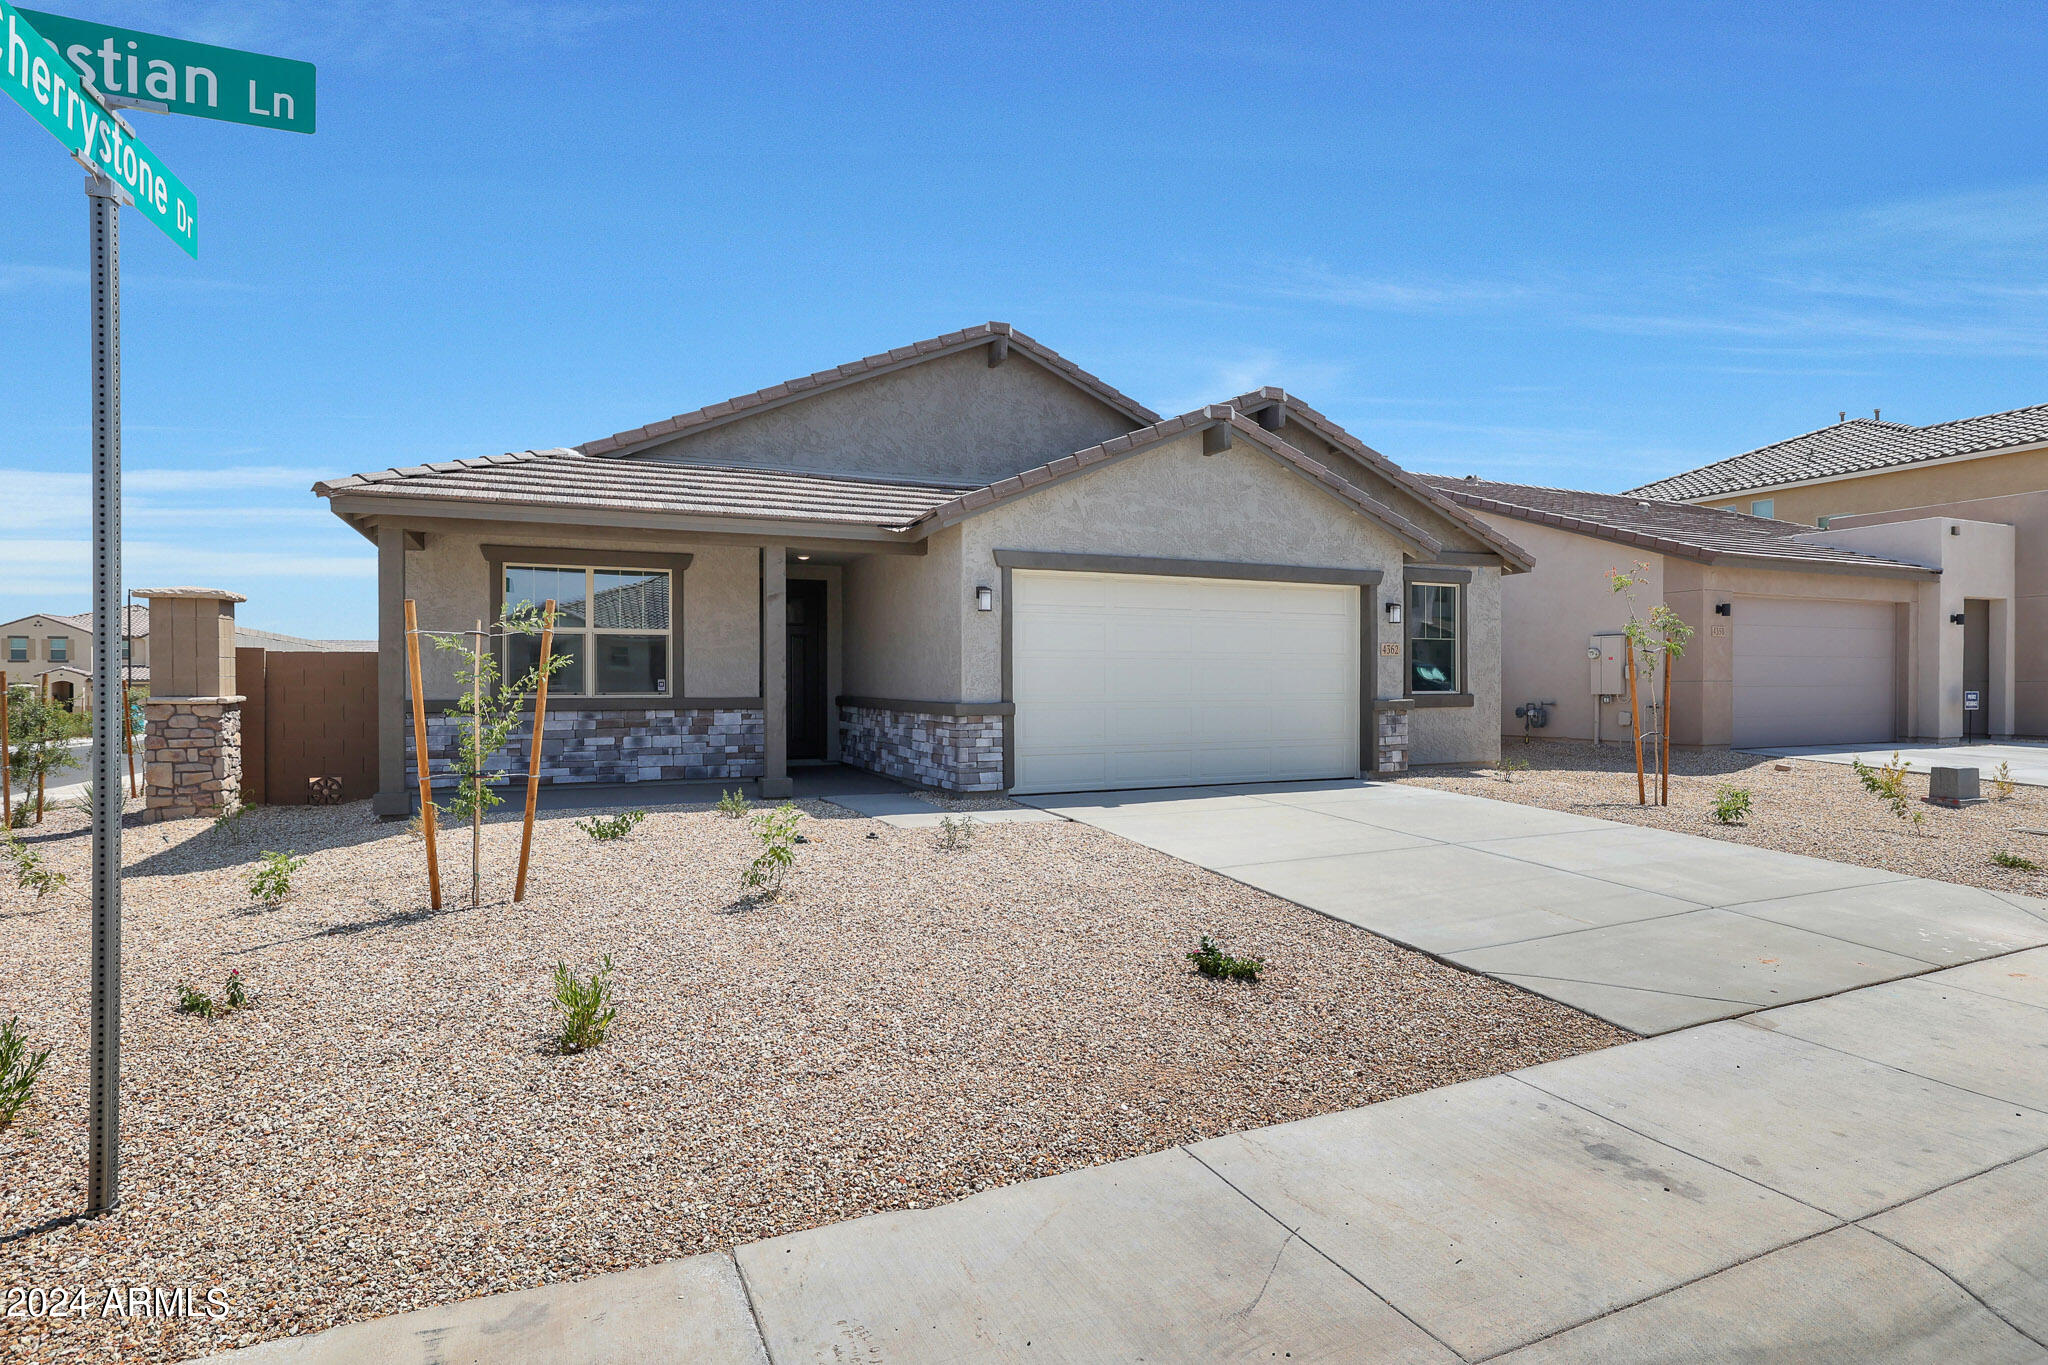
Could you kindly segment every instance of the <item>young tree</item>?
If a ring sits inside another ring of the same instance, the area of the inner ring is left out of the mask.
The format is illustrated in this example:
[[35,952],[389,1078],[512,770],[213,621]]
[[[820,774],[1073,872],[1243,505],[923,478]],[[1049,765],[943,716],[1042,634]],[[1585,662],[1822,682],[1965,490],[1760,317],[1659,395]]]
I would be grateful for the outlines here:
[[22,805],[33,805],[36,823],[41,823],[43,814],[42,793],[49,775],[77,764],[68,742],[72,729],[62,707],[26,686],[10,689],[8,716],[11,782],[22,794]]
[[1649,582],[1649,563],[1638,562],[1627,572],[1611,568],[1607,574],[1611,589],[1625,599],[1630,616],[1624,632],[1629,644],[1627,670],[1639,805],[1648,805],[1643,748],[1644,738],[1640,693],[1646,688],[1654,694],[1660,667],[1662,672],[1662,696],[1658,708],[1658,727],[1653,737],[1659,776],[1659,805],[1668,805],[1670,707],[1672,663],[1681,656],[1695,631],[1667,604],[1659,602],[1652,605],[1646,618],[1641,614],[1637,595]]
[[[481,884],[480,853],[481,824],[485,813],[503,801],[485,780],[498,774],[489,766],[517,726],[527,697],[537,687],[543,666],[537,664],[509,684],[502,681],[495,651],[489,645],[491,636],[538,635],[544,625],[540,609],[527,605],[507,611],[489,632],[480,620],[476,631],[455,633],[425,632],[438,648],[457,654],[456,678],[465,702],[443,713],[461,722],[453,775],[455,780],[451,796],[440,808],[453,819],[469,821],[472,829],[472,906],[480,905]],[[571,663],[571,656],[560,652],[545,662],[550,676]]]

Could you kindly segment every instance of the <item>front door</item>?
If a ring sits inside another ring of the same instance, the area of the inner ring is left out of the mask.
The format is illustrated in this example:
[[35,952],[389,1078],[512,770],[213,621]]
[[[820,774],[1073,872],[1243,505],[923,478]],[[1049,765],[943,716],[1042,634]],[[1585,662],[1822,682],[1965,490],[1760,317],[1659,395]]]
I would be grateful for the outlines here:
[[827,758],[828,708],[826,633],[826,583],[822,580],[790,579],[787,583],[787,693],[788,759],[793,760],[823,760]]
[[1978,703],[1977,710],[1965,709],[1963,716],[1963,734],[1965,739],[1989,738],[1990,652],[1990,601],[1985,599],[1965,599],[1963,686],[1966,692],[1975,692]]

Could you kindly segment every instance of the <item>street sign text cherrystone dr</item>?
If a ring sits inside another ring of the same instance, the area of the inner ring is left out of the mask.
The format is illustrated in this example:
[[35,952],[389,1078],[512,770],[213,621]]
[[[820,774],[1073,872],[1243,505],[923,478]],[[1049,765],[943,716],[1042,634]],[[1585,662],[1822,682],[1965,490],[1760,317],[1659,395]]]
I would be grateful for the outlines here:
[[170,112],[306,133],[315,132],[315,67],[309,63],[132,30],[24,8],[21,13],[99,93],[136,101]]
[[190,255],[196,257],[196,200],[191,193],[140,140],[134,137],[98,95],[37,31],[32,22],[5,0],[0,0],[0,42],[5,42],[5,66],[0,68],[0,84],[78,159],[89,164],[132,197],[135,206]]

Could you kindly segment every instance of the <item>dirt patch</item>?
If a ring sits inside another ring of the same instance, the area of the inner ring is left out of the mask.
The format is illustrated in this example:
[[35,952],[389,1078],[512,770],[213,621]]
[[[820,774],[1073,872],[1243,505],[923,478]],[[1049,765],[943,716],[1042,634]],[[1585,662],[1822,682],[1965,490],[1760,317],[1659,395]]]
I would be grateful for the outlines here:
[[[564,812],[541,820],[528,901],[509,904],[517,823],[485,830],[486,904],[466,906],[466,838],[446,845],[447,908],[427,910],[421,845],[362,806],[257,809],[226,831],[196,820],[129,830],[124,994],[124,1206],[107,1219],[36,1229],[81,1207],[89,923],[81,898],[0,888],[0,999],[54,1055],[37,1100],[0,1143],[0,1288],[141,1285],[223,1292],[225,1319],[0,1321],[0,1357],[169,1360],[448,1301],[653,1263],[873,1212],[951,1201],[980,1189],[1490,1074],[1626,1040],[1625,1032],[1079,824],[986,825],[964,851],[942,852],[933,831],[896,829],[814,802],[787,894],[768,904],[740,900],[738,874],[753,850],[747,826],[697,807],[659,807],[624,841],[593,844]],[[604,953],[615,960],[620,1018],[609,1043],[575,1058],[552,1053],[550,970],[561,960],[586,971]],[[1203,931],[1270,966],[1255,986],[1200,979],[1182,957]],[[174,1012],[181,981],[217,991],[231,968],[257,993],[256,1007],[208,1023]],[[260,910],[245,888],[262,850],[307,854],[293,899]],[[78,815],[54,814],[37,844],[82,885],[87,847]]]
[[[1673,751],[1669,807],[1638,807],[1632,753],[1627,745],[1504,741],[1503,760],[1528,762],[1528,770],[1435,767],[1415,770],[1403,782],[1746,844],[2002,891],[2048,897],[2048,875],[2000,866],[1992,855],[2003,851],[2048,867],[2048,836],[2025,833],[2025,828],[2048,829],[2048,790],[2019,786],[2011,799],[1953,810],[1925,803],[1929,777],[1923,767],[1909,772],[1907,782],[1920,823],[1900,820],[1883,801],[1865,791],[1850,766],[1764,757],[1717,748]],[[1744,823],[1725,826],[1712,818],[1715,795],[1724,785],[1748,789],[1753,805]]]

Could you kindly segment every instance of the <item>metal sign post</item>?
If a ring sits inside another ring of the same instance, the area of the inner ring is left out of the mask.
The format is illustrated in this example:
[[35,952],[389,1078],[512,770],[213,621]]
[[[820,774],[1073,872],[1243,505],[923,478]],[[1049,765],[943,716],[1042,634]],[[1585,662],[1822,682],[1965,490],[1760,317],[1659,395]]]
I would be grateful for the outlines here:
[[120,741],[127,726],[127,708],[114,661],[119,657],[124,625],[121,597],[119,215],[124,196],[111,179],[93,173],[84,186],[90,203],[92,354],[93,612],[94,639],[91,894],[93,922],[87,1215],[109,1212],[119,1200],[118,1122],[119,1118],[122,822],[125,790],[120,777]]
[[[87,172],[91,267],[93,548],[93,803],[91,848],[92,962],[87,1216],[108,1212],[119,1203],[119,1125],[122,834],[124,806],[121,760],[130,720],[119,660],[126,624],[121,587],[119,215],[124,204],[136,207],[189,255],[197,255],[197,201],[123,120],[116,107],[140,107],[312,132],[314,124],[313,66],[48,15],[24,12],[0,0],[0,87],[58,139]],[[225,76],[247,85],[247,105],[220,103],[220,84]],[[37,26],[46,23],[66,45],[62,56]]]

